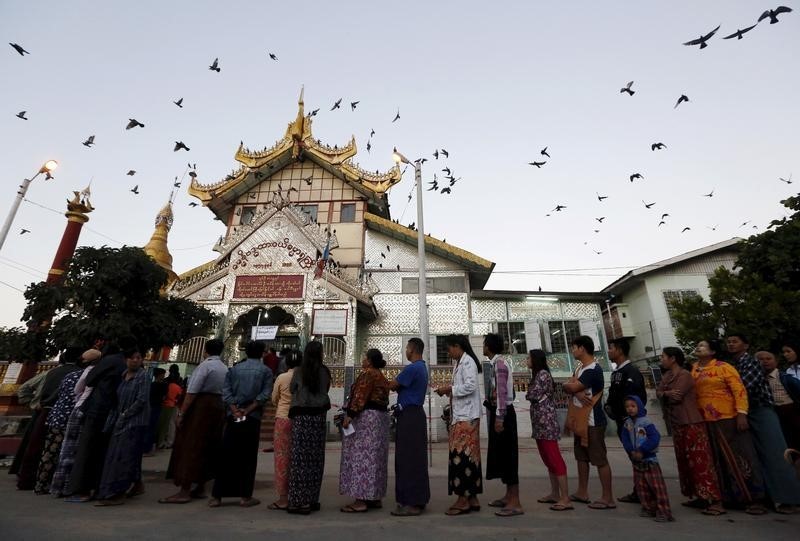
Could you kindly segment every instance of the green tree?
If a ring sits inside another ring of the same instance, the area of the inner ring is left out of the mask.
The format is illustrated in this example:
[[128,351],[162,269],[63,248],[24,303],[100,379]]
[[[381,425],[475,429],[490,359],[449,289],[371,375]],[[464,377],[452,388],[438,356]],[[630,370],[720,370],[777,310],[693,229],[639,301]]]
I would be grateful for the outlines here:
[[795,196],[780,202],[791,211],[790,216],[772,221],[767,231],[744,240],[739,245],[740,251],[733,271],[720,267],[709,279],[710,297],[708,301],[701,298],[691,298],[676,304],[674,316],[677,322],[676,337],[682,346],[690,348],[699,340],[724,334],[735,330],[747,334],[753,347],[777,350],[782,339],[800,337],[800,235],[800,197]]
[[29,303],[22,318],[36,334],[43,337],[49,354],[71,345],[88,346],[99,336],[114,338],[125,336],[134,336],[143,350],[178,344],[195,335],[205,333],[214,323],[215,316],[205,308],[191,301],[161,295],[167,283],[167,273],[139,248],[82,247],[75,252],[62,283],[54,285],[43,283],[31,284],[24,294]]

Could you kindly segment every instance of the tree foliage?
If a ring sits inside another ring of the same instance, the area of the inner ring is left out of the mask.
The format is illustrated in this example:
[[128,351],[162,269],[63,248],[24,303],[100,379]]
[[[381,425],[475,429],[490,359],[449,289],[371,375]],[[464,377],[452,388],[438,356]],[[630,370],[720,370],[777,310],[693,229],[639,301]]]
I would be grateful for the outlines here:
[[178,344],[196,335],[205,333],[214,323],[214,315],[205,308],[189,300],[170,297],[160,294],[167,283],[167,273],[139,248],[80,247],[75,253],[61,284],[50,285],[43,282],[31,284],[25,293],[28,304],[22,318],[44,342],[49,354],[72,345],[88,347],[98,335],[112,339],[124,336],[134,336],[143,350]]
[[791,212],[790,216],[772,221],[767,231],[742,241],[734,270],[719,268],[709,280],[710,296],[708,301],[701,298],[690,298],[676,304],[674,316],[677,322],[676,337],[683,347],[692,347],[697,341],[734,331],[743,332],[748,336],[753,347],[776,350],[786,338],[800,338],[800,228],[800,195],[780,202]]

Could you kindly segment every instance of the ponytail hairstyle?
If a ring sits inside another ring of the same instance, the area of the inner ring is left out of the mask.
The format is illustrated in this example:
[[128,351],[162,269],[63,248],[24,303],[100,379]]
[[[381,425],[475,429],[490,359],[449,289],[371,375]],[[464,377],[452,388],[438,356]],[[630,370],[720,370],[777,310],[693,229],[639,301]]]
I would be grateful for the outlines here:
[[478,373],[482,373],[482,366],[475,353],[466,336],[462,334],[453,334],[446,337],[445,340],[446,345],[451,346],[459,346],[466,354],[472,358],[476,365]]

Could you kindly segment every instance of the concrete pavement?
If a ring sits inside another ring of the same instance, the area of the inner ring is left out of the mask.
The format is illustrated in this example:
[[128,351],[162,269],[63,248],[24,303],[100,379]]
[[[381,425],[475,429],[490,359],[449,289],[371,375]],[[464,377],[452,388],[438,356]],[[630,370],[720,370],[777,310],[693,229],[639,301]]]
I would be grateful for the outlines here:
[[[322,510],[309,516],[299,516],[268,510],[266,505],[274,499],[272,454],[260,453],[255,495],[263,504],[253,508],[241,509],[232,498],[222,508],[210,509],[203,500],[181,505],[159,505],[156,500],[173,492],[174,486],[163,478],[169,455],[166,451],[144,459],[146,494],[118,507],[97,508],[90,504],[71,504],[45,496],[16,491],[13,478],[0,469],[0,530],[3,540],[80,539],[113,539],[120,538],[186,540],[224,539],[279,539],[295,541],[357,538],[366,540],[491,539],[513,541],[533,538],[613,540],[685,539],[702,535],[705,540],[797,539],[800,532],[800,515],[789,516],[772,513],[756,517],[733,511],[720,517],[708,517],[682,506],[671,443],[666,437],[660,455],[677,522],[660,524],[638,516],[639,505],[619,504],[616,510],[591,510],[577,503],[575,511],[553,512],[535,500],[549,491],[547,473],[531,439],[521,439],[520,476],[525,516],[499,519],[486,504],[504,493],[500,481],[487,481],[480,512],[458,517],[448,517],[443,514],[454,498],[446,495],[447,448],[442,444],[434,445],[431,475],[432,500],[426,513],[419,517],[403,518],[393,517],[388,513],[393,507],[393,470],[394,456],[390,456],[389,496],[384,501],[384,509],[361,514],[344,514],[338,510],[348,499],[338,494],[339,443],[328,443],[325,477],[321,496]],[[614,475],[615,497],[627,493],[632,485],[631,466],[619,445],[609,440],[609,455]],[[571,490],[576,486],[576,470],[569,439],[560,442],[569,470]],[[589,494],[599,496],[599,485],[593,469]]]

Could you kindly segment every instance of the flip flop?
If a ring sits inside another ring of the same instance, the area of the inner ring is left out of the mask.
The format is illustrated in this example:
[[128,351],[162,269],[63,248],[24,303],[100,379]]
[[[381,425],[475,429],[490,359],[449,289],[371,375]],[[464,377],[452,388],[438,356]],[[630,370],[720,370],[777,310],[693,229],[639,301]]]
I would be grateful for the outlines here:
[[616,505],[600,501],[596,501],[589,504],[587,508],[598,510],[605,510],[616,509]]
[[500,499],[495,499],[497,500],[494,500],[488,504],[490,507],[503,508],[506,506],[506,502]]
[[559,503],[555,503],[555,504],[550,506],[549,509],[553,511],[560,511],[572,510],[576,509],[572,506]]
[[404,517],[413,516],[417,516],[421,515],[422,511],[420,509],[408,506],[398,506],[398,508],[390,512],[391,516]]
[[538,503],[549,504],[556,504],[557,502],[558,501],[552,498],[540,498],[536,500]]
[[445,515],[450,516],[456,516],[468,514],[471,512],[471,508],[466,508],[450,507],[445,513]]
[[220,507],[221,505],[221,500],[218,498],[211,498],[208,502],[208,507],[213,508]]
[[354,507],[351,503],[340,508],[340,512],[345,513],[366,513],[369,509],[368,507],[360,508]]
[[727,513],[726,512],[726,511],[722,509],[710,507],[701,511],[702,515],[713,516],[719,516]]
[[250,499],[244,501],[240,501],[239,506],[245,508],[253,507],[258,505],[262,502],[256,498],[248,498]]
[[65,498],[62,500],[68,503],[85,503],[90,502],[92,498],[88,496],[70,496]]
[[570,495],[569,497],[570,501],[571,501],[584,504],[589,504],[591,503],[590,499],[586,498],[581,498],[575,495]]
[[288,505],[286,506],[281,506],[276,502],[272,502],[266,507],[270,510],[276,510],[285,511],[288,509]]
[[504,508],[499,511],[495,511],[495,515],[499,517],[510,517],[522,515],[525,513],[522,509]]
[[111,506],[118,506],[124,504],[124,499],[120,498],[115,499],[106,499],[95,502],[94,506],[100,507]]
[[192,498],[179,498],[170,496],[172,497],[160,498],[157,503],[164,504],[185,504],[190,502]]

